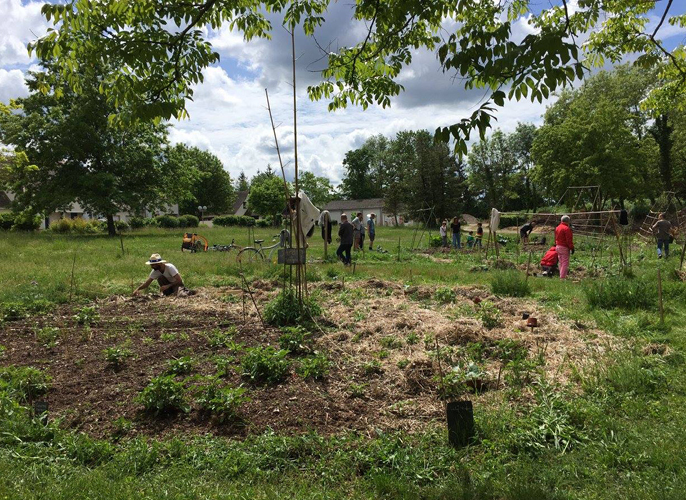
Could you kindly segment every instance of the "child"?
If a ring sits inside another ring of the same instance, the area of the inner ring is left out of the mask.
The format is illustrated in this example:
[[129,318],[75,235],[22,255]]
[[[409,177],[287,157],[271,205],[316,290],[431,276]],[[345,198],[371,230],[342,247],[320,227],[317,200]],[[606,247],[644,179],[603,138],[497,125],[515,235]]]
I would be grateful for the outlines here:
[[467,242],[467,246],[470,250],[471,249],[473,248],[475,239],[473,235],[474,232],[473,231],[469,231],[468,236],[466,242]]
[[439,233],[442,241],[442,245],[444,248],[448,247],[447,234],[447,220],[443,220],[442,224],[439,229]]
[[556,246],[552,246],[546,253],[541,260],[540,264],[543,272],[541,273],[545,276],[552,277],[554,273],[556,275],[559,273],[558,268],[558,257],[556,249]]
[[480,248],[482,248],[483,231],[482,223],[478,221],[477,225],[476,238],[474,246]]

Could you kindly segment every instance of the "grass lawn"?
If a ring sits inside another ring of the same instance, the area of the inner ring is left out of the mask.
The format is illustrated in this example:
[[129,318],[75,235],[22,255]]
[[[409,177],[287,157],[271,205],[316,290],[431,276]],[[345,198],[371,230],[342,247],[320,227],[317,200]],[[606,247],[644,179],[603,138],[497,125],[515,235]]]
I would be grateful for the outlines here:
[[[310,391],[320,399],[312,399],[312,423],[317,404],[352,411],[347,420],[328,414],[325,423],[292,427],[286,409],[262,411],[260,423],[233,434],[228,425],[198,419],[194,409],[189,416],[102,418],[102,432],[88,431],[100,426],[91,393],[71,394],[74,405],[44,426],[26,407],[30,391],[41,391],[42,374],[16,369],[31,364],[45,369],[59,391],[58,372],[84,373],[84,386],[107,390],[91,374],[104,373],[116,380],[130,400],[172,359],[194,356],[197,371],[172,379],[189,387],[200,379],[209,380],[219,355],[231,366],[247,366],[246,355],[262,343],[278,344],[282,330],[254,325],[222,339],[219,350],[210,351],[203,336],[216,326],[221,334],[229,319],[240,317],[241,306],[229,293],[240,288],[240,271],[255,285],[280,277],[282,267],[266,264],[239,267],[233,252],[180,253],[182,230],[149,229],[127,233],[122,237],[0,233],[0,498],[167,498],[180,499],[211,498],[596,499],[680,499],[686,497],[686,307],[686,284],[679,279],[678,256],[658,261],[652,246],[634,241],[627,270],[622,268],[615,241],[578,241],[569,281],[524,275],[530,254],[511,241],[501,248],[498,261],[479,252],[428,252],[425,234],[419,251],[411,251],[415,230],[378,227],[376,245],[388,252],[356,252],[354,269],[333,261],[335,242],[325,261],[321,240],[316,233],[308,250],[308,277],[324,307],[321,331],[312,329],[315,349],[290,360],[298,371],[322,352],[328,355],[332,372],[323,380],[295,379],[260,387],[246,383],[247,407],[257,413],[272,400],[288,401]],[[498,386],[482,394],[470,395],[461,379],[459,397],[474,398],[476,434],[471,446],[457,450],[448,446],[441,413],[412,414],[414,401],[436,400],[436,377],[426,379],[431,385],[428,395],[399,396],[408,362],[423,357],[430,368],[439,355],[463,367],[472,362],[488,369]],[[94,299],[128,295],[147,275],[146,259],[157,252],[178,267],[188,287],[200,290],[210,306],[194,310],[180,301],[165,309],[164,301],[109,303],[101,308],[101,322],[72,319],[89,312]],[[545,345],[533,340],[543,336],[515,325],[522,307],[533,307],[548,320]],[[246,228],[199,228],[212,244],[249,243]],[[189,320],[185,341],[178,332],[152,336],[158,322],[176,308]],[[98,368],[105,345],[133,351],[130,369]],[[469,331],[470,341],[437,343],[438,326],[428,325],[433,315],[441,327]],[[602,346],[583,360],[562,342],[563,333],[581,338],[578,345]],[[662,276],[665,321],[661,323],[657,295],[657,270]],[[51,328],[68,331],[59,346],[48,346]],[[270,242],[277,230],[256,228],[254,236]],[[538,246],[531,254],[532,273],[547,247]],[[376,318],[386,314],[390,331],[374,330]],[[472,302],[470,292],[486,298],[496,311]],[[264,307],[277,289],[260,290],[258,300]],[[373,425],[356,422],[355,411],[366,414]],[[114,396],[107,411],[123,412]],[[488,314],[495,314],[499,327],[488,327]],[[223,378],[240,386],[241,373]],[[151,323],[131,312],[142,307]],[[127,332],[117,331],[114,325],[127,324]],[[64,359],[75,364],[57,370]],[[411,320],[415,323],[406,329],[399,323]],[[167,433],[164,428],[187,430]],[[350,310],[350,319],[338,313]],[[412,425],[394,427],[395,421]]]

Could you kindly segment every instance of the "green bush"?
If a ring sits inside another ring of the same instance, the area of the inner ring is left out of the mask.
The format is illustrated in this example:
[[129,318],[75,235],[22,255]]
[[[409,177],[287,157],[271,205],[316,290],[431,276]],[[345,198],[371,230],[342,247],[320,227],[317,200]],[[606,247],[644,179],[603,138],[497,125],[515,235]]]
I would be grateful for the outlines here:
[[0,229],[3,230],[11,230],[14,224],[15,218],[14,214],[10,213],[0,213]]
[[490,301],[484,301],[479,304],[479,307],[477,313],[478,318],[481,320],[483,326],[488,329],[499,327],[502,323],[502,315],[500,310]]
[[186,228],[193,228],[199,226],[199,218],[193,215],[183,215],[178,218],[179,223],[179,227]]
[[286,358],[288,351],[282,349],[278,351],[272,347],[254,347],[246,349],[245,355],[241,360],[242,373],[243,377],[249,378],[253,383],[262,384],[274,384],[284,380],[290,369],[290,361]]
[[629,214],[630,217],[633,222],[637,222],[642,223],[650,212],[650,206],[642,202],[638,202],[630,209]]
[[146,411],[157,415],[177,412],[178,411],[189,412],[190,408],[185,398],[185,391],[183,383],[174,381],[174,375],[166,375],[153,378],[148,385],[137,397],[137,401],[143,404]]
[[642,280],[614,277],[603,280],[592,281],[584,290],[589,306],[595,309],[614,309],[635,310],[642,309],[649,310],[655,308],[657,295],[655,287]]
[[181,375],[190,373],[193,369],[195,363],[191,356],[184,356],[182,357],[168,360],[166,373],[174,375]]
[[434,300],[440,303],[445,304],[454,302],[456,297],[454,290],[448,287],[441,287],[436,290],[434,294]]
[[179,219],[172,215],[161,215],[155,218],[157,225],[162,228],[179,228]]
[[285,327],[281,328],[282,333],[279,339],[279,344],[281,348],[295,354],[302,353],[306,353],[311,351],[311,334],[304,328],[300,326],[296,326],[292,327]]
[[256,221],[256,226],[259,227],[263,228],[270,227],[273,225],[269,220],[265,219],[259,219],[257,220]]
[[429,247],[432,248],[438,248],[442,246],[443,245],[442,238],[439,236],[435,236],[435,235],[429,237]]
[[224,216],[218,216],[213,219],[213,224],[215,225],[227,227],[230,226],[256,226],[256,220],[252,217],[246,216],[226,215]]
[[98,321],[100,317],[96,307],[94,306],[85,306],[80,309],[77,312],[73,317],[79,325],[91,325]]
[[313,356],[304,358],[301,360],[299,365],[296,370],[296,373],[304,379],[313,379],[317,380],[325,378],[328,374],[332,363],[324,353],[320,353]]
[[131,229],[138,229],[142,228],[146,226],[146,219],[138,216],[134,216],[129,219],[129,225]]
[[21,403],[26,403],[41,395],[45,394],[48,390],[51,378],[41,370],[31,367],[8,366],[0,369],[0,392],[5,392],[13,399]]
[[73,225],[70,219],[63,218],[50,223],[49,229],[51,232],[63,234],[70,233]]
[[239,406],[244,403],[251,400],[244,396],[245,388],[221,387],[217,378],[213,378],[209,385],[199,388],[198,394],[196,398],[196,402],[201,410],[217,417],[220,422],[232,419],[236,417]]
[[80,217],[74,219],[63,218],[50,223],[49,230],[52,232],[62,234],[96,234],[103,231],[106,228],[104,224],[96,220],[86,220]]
[[495,275],[495,276],[491,283],[491,290],[493,294],[497,295],[515,297],[523,297],[528,296],[531,292],[529,284],[521,274],[516,272],[504,272]]
[[321,308],[313,295],[302,299],[302,305],[299,301],[294,291],[290,289],[284,289],[273,299],[266,306],[263,312],[264,320],[269,324],[275,326],[286,326],[311,323],[313,319],[321,315]]
[[127,231],[131,228],[128,222],[127,222],[123,220],[122,220],[115,221],[115,227],[118,232],[122,232]]
[[21,213],[14,216],[14,222],[11,229],[15,231],[34,231],[38,229],[41,225],[42,219],[39,215],[35,215],[28,213]]

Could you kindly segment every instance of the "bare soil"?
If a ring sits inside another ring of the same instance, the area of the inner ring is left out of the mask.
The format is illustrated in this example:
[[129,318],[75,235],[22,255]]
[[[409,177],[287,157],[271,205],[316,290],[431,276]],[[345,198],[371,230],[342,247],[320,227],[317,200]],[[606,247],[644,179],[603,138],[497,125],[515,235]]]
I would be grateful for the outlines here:
[[[268,345],[278,347],[280,329],[262,325],[250,296],[233,287],[202,289],[193,297],[175,298],[114,296],[95,303],[100,318],[90,327],[78,324],[74,317],[80,306],[61,306],[47,314],[0,326],[0,344],[7,348],[0,365],[29,365],[46,370],[53,380],[47,398],[51,418],[63,418],[62,425],[102,437],[116,433],[117,419],[124,418],[134,423],[129,435],[214,434],[242,436],[270,429],[289,435],[315,431],[325,434],[354,430],[370,433],[393,429],[418,430],[430,421],[443,418],[443,404],[436,395],[438,374],[460,361],[463,347],[476,341],[487,347],[506,337],[525,344],[530,356],[545,359],[543,369],[549,377],[565,381],[575,366],[583,365],[613,347],[617,340],[590,326],[562,321],[532,300],[500,299],[477,287],[454,287],[456,300],[448,305],[433,301],[435,286],[408,287],[398,283],[372,279],[342,286],[339,282],[314,283],[311,293],[321,301],[324,313],[313,333],[315,350],[327,352],[334,365],[324,381],[303,380],[293,370],[286,381],[274,386],[254,386],[242,379],[239,365],[225,380],[233,386],[244,385],[251,400],[240,408],[241,419],[221,424],[196,410],[160,418],[146,415],[136,397],[152,378],[165,372],[168,360],[190,354],[197,361],[192,376],[216,374],[215,357],[233,355],[226,347],[210,348],[206,332],[236,328],[234,340],[247,346]],[[500,360],[488,359],[483,363],[491,392],[470,396],[487,404],[505,387]],[[486,330],[475,315],[480,300],[491,300],[502,312],[502,326]],[[249,285],[260,310],[277,292],[277,282],[261,280]],[[118,371],[106,362],[103,350],[121,344],[134,353]],[[44,347],[35,334],[43,327],[59,327],[59,339],[54,347]],[[523,311],[538,318],[539,327],[531,331],[522,318]],[[441,347],[443,359],[435,357],[436,344]]]

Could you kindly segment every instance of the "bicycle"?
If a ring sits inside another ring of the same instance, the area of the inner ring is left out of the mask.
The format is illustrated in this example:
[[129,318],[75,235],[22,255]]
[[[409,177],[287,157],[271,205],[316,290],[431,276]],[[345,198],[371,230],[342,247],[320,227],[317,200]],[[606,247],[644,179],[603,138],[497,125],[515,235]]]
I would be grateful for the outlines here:
[[213,251],[228,252],[235,249],[239,250],[243,248],[235,244],[235,239],[232,239],[231,244],[227,245],[216,245],[216,244],[209,247],[209,250]]
[[237,255],[237,261],[243,263],[250,263],[266,261],[273,262],[272,257],[274,252],[286,247],[286,243],[290,241],[290,232],[284,228],[280,233],[272,238],[272,242],[278,238],[277,243],[263,248],[262,243],[266,240],[255,240],[256,247],[251,246],[243,248]]

